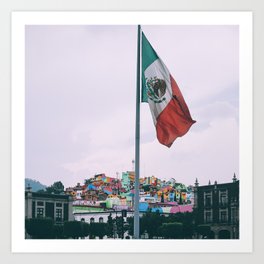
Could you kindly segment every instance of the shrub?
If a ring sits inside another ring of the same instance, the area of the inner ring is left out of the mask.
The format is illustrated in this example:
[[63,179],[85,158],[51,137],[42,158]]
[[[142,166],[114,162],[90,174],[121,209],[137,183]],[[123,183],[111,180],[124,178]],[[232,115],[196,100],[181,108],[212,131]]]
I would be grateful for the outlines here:
[[34,239],[49,239],[54,238],[54,228],[53,220],[50,218],[34,218],[32,219],[26,219],[25,225],[26,229],[26,232]]
[[211,229],[209,225],[198,225],[197,228],[197,230],[196,230],[198,234],[202,235],[204,237],[209,237],[210,233],[211,233]]
[[59,239],[63,239],[65,238],[64,233],[64,226],[62,225],[55,225],[53,226],[54,238]]
[[80,237],[84,237],[89,235],[89,224],[84,222],[76,221],[69,221],[64,223],[64,233],[65,237],[70,238],[77,239]]
[[168,239],[179,239],[183,237],[183,224],[181,223],[175,222],[173,223],[163,223],[161,227],[159,229],[160,234],[163,238]]
[[90,226],[90,238],[92,238],[92,239],[96,237],[100,237],[98,238],[101,239],[106,235],[107,235],[107,233],[108,229],[107,231],[108,224],[106,223],[91,223]]

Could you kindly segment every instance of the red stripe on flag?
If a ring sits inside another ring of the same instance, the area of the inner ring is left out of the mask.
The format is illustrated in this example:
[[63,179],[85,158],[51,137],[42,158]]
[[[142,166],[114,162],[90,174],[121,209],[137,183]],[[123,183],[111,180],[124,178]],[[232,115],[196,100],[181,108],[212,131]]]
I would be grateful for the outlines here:
[[171,100],[165,108],[158,117],[157,120],[156,127],[157,137],[160,143],[169,147],[170,147],[177,138],[182,136],[186,134],[190,128],[196,121],[192,120],[187,104],[186,104],[179,88],[172,76],[170,76],[171,83],[172,87],[173,98]]

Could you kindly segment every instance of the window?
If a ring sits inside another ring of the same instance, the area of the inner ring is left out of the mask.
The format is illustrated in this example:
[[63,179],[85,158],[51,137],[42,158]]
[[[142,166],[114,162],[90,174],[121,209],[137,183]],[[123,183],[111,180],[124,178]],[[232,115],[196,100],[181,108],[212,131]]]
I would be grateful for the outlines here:
[[90,221],[90,223],[94,223],[94,218],[91,218]]
[[44,202],[42,201],[38,201],[37,204],[37,206],[44,206]]
[[219,191],[219,204],[222,206],[227,206],[228,202],[228,199],[227,190],[223,190],[225,191]]
[[104,222],[103,217],[100,217],[99,219],[99,223],[103,223]]
[[204,222],[207,223],[211,223],[212,221],[212,210],[205,210],[204,215]]
[[56,203],[56,207],[62,207],[62,203]]
[[210,190],[209,192],[205,192],[204,195],[204,206],[208,207],[211,206],[212,206],[212,193]]
[[220,210],[219,212],[219,216],[220,222],[227,222],[228,220],[228,214],[227,210]]
[[44,208],[37,208],[37,218],[45,217],[44,216]]
[[56,209],[56,221],[62,221],[62,209]]
[[239,218],[238,217],[238,208],[234,207],[232,207],[231,210],[231,222],[233,223],[237,223]]

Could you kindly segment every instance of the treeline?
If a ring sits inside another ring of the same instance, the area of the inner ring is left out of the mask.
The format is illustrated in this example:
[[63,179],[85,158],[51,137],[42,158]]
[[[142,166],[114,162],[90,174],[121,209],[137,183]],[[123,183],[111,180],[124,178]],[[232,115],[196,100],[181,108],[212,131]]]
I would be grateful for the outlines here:
[[[83,221],[72,221],[64,222],[64,224],[56,225],[51,218],[44,218],[26,219],[26,233],[33,239],[75,239],[84,238],[95,239],[97,236],[99,239],[108,238],[122,238],[126,239],[130,238],[129,235],[132,236],[134,231],[133,217],[128,217],[125,223],[123,217],[117,217],[113,219],[110,213],[107,223],[91,223],[89,224]],[[158,213],[152,213],[150,212],[143,215],[140,219],[140,234],[142,238],[149,239],[181,239],[204,238],[210,238],[211,228],[207,225],[195,225],[194,217],[194,213],[179,213],[165,217],[165,216]]]
[[[162,215],[157,213],[146,212],[140,220],[140,235],[143,235],[150,239],[156,238],[163,239],[191,239],[195,233],[194,214],[192,213],[179,213],[167,216]],[[131,223],[129,233],[133,233],[133,217],[127,220]]]
[[26,232],[30,237],[25,238],[38,239],[76,239],[88,237],[91,239],[98,237],[101,239],[108,233],[108,229],[109,225],[106,223],[93,223],[89,224],[81,221],[68,221],[63,224],[54,224],[53,219],[49,218],[36,218],[32,219],[27,219],[25,227],[26,227]]

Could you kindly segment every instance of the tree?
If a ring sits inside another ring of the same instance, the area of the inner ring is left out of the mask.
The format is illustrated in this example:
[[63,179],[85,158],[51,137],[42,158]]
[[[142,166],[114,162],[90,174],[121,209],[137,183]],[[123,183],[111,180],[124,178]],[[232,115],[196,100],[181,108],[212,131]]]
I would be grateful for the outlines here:
[[118,237],[123,239],[124,234],[127,229],[128,231],[128,228],[125,228],[124,225],[124,220],[122,216],[118,217],[115,218],[116,227],[116,231],[118,235]]
[[164,203],[164,194],[162,192],[161,199],[161,203]]
[[107,233],[107,223],[91,223],[90,226],[90,238],[92,239],[98,236],[100,238],[98,239],[103,239],[103,238]]
[[140,233],[143,234],[146,230],[148,234],[150,239],[151,239],[154,237],[160,236],[159,235],[158,230],[164,221],[164,216],[161,216],[159,212],[151,213],[153,212],[147,212],[147,213],[143,215],[143,216],[140,220]]
[[175,192],[174,195],[174,202],[177,202],[177,197]]
[[142,187],[144,191],[145,192],[149,192],[150,190],[151,185],[143,185]]
[[204,238],[209,238],[211,233],[211,229],[210,225],[198,225],[196,229],[197,233],[201,235],[203,239]]
[[[152,239],[159,236],[159,234],[158,230],[161,226],[163,222],[165,222],[166,217],[162,215],[161,216],[159,212],[152,213],[154,212],[146,212],[140,219],[140,235],[144,234],[145,232],[146,231],[148,235],[149,239]],[[132,236],[134,235],[134,218],[132,217],[127,217],[127,221],[128,225],[126,229],[127,231],[128,229],[128,234]]]
[[195,214],[192,212],[187,212],[183,213],[180,213],[172,214],[165,218],[165,222],[168,223],[172,223],[176,222],[184,224],[183,225],[183,237],[186,238],[192,238],[192,237],[194,234],[194,226]]
[[113,236],[114,221],[113,220],[111,212],[109,216],[108,215],[107,227],[107,231],[106,233],[108,237],[112,238]]
[[175,214],[171,214],[166,218],[165,222],[167,223],[180,222],[182,222],[180,223],[184,222],[184,213],[179,213],[181,212]]
[[68,221],[64,223],[64,235],[69,238],[77,239],[80,237],[84,237],[89,235],[89,224],[84,222],[76,221]]
[[55,182],[50,186],[46,188],[46,192],[49,193],[60,194],[64,192],[64,186],[61,181],[57,181],[59,182]]
[[191,239],[193,236],[195,230],[194,225],[193,223],[184,222],[183,225],[183,235],[185,239]]
[[183,204],[182,197],[182,192],[180,190],[180,194],[179,203],[180,205]]
[[192,238],[195,232],[195,224],[194,226],[195,218],[195,214],[192,212],[185,212],[187,213],[183,213],[183,222],[182,220],[183,226],[183,230],[184,238]]
[[160,234],[161,234],[163,238],[168,239],[178,239],[183,238],[183,224],[181,223],[176,222],[172,223],[163,223],[161,227],[159,228]]
[[[36,192],[38,193],[45,193],[46,191],[46,189],[41,189]],[[47,188],[48,188],[48,187],[47,186]]]
[[128,233],[131,237],[132,236],[134,235],[134,217],[127,217],[128,229],[127,227]]
[[90,225],[88,223],[82,222],[83,228],[82,226],[83,230],[83,237],[87,237],[90,233]]
[[[180,234],[182,238],[186,238],[189,239],[193,237],[195,231],[194,224],[194,219],[195,215],[194,214],[189,212],[183,213],[170,214],[170,215],[166,217],[158,212],[153,213],[153,212],[148,211],[150,212],[145,213],[140,219],[140,235],[141,235],[146,231],[148,234],[149,239],[152,239],[156,237],[163,236],[160,232],[162,231],[162,225],[166,223],[170,223],[174,224],[175,223],[180,224],[182,229],[181,230]],[[133,217],[127,217],[129,235],[133,235],[134,229],[134,225],[133,227],[134,222]],[[163,228],[163,233],[164,231],[164,226]]]
[[62,225],[55,225],[53,226],[53,230],[54,238],[57,239],[62,239],[66,238],[64,234],[64,226]]
[[49,239],[54,238],[54,226],[53,219],[49,218],[33,218],[31,219],[26,219],[25,225],[26,229],[26,232],[34,239]]
[[86,185],[90,185],[88,184],[92,183],[92,179],[91,178],[89,179],[85,179],[84,184]]

